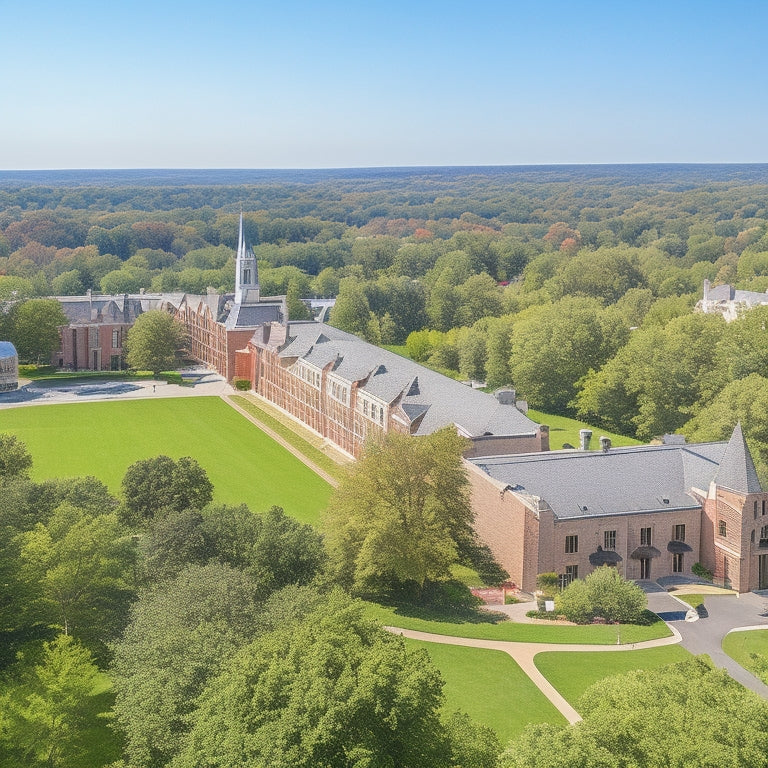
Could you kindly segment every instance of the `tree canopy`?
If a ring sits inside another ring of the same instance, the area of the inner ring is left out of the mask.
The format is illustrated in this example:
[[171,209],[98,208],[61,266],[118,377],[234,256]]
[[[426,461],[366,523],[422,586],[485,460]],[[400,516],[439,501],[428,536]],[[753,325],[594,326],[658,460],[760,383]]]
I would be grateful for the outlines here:
[[130,368],[141,370],[149,370],[156,374],[162,371],[176,368],[180,362],[183,349],[186,343],[186,333],[183,325],[175,320],[171,315],[160,310],[152,310],[140,315],[127,333],[125,343],[126,361]]

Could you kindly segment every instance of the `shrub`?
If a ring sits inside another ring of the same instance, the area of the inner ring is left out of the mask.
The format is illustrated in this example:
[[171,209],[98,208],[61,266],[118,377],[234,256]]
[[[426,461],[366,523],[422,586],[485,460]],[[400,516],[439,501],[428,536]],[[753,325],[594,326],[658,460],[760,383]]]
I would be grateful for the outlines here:
[[538,574],[536,582],[537,589],[538,589],[546,594],[554,595],[557,591],[559,586],[559,577],[557,573],[553,572],[547,572],[545,573]]
[[180,385],[184,384],[182,376],[179,372],[173,371],[164,371],[166,372],[161,372],[158,376],[166,381],[166,383]]
[[234,387],[240,391],[249,391],[251,388],[251,383],[250,379],[239,377],[235,377],[233,380]]
[[615,568],[604,566],[595,570],[583,580],[575,580],[556,598],[558,611],[575,623],[587,623],[597,616],[610,622],[637,623],[643,619],[647,601],[645,594],[634,582],[626,580]]
[[692,565],[691,569],[692,573],[702,579],[709,581],[713,581],[713,572],[703,566],[698,561]]

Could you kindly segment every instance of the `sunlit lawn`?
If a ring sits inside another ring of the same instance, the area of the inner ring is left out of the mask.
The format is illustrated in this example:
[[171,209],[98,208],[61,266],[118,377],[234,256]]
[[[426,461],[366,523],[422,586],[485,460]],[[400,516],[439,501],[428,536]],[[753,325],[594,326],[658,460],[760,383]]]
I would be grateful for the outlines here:
[[746,631],[730,632],[723,640],[722,647],[725,653],[746,669],[762,679],[765,679],[765,671],[761,676],[759,667],[751,657],[751,654],[759,654],[764,657],[764,661],[768,661],[768,629],[758,629]]
[[589,686],[608,677],[639,669],[651,669],[690,658],[690,653],[679,645],[670,645],[656,648],[630,651],[605,652],[545,652],[535,656],[534,663],[539,670],[572,706],[576,706],[580,697]]
[[610,438],[613,446],[628,446],[642,444],[638,440],[628,437],[615,434],[578,420],[562,416],[548,414],[531,409],[528,413],[529,418],[539,423],[548,425],[550,429],[549,433],[551,450],[561,449],[564,443],[568,443],[574,447],[578,447],[580,439],[579,432],[582,428],[592,430],[592,438],[590,446],[593,449],[599,449],[599,436],[605,436]]
[[[601,625],[575,626],[520,623],[505,621],[492,623],[492,619],[483,612],[469,613],[459,616],[446,618],[431,616],[424,612],[369,603],[367,609],[370,615],[384,625],[425,632],[462,637],[508,641],[556,643],[601,644],[615,644],[617,640],[617,626]],[[620,632],[622,643],[633,643],[671,635],[667,626],[660,620],[648,626],[621,625]]]
[[215,488],[215,501],[230,504],[246,503],[255,511],[262,511],[273,505],[282,506],[287,513],[302,521],[317,523],[330,495],[331,487],[274,441],[217,397],[184,397],[157,399],[27,406],[0,411],[0,432],[15,433],[25,442],[34,460],[32,474],[35,479],[85,475],[94,475],[107,484],[113,492],[119,493],[121,480],[128,466],[137,460],[165,454],[175,458],[190,456],[196,459],[207,472]]
[[500,651],[445,645],[406,639],[406,643],[413,648],[425,648],[445,681],[445,708],[447,712],[462,710],[478,722],[488,726],[496,732],[503,744],[518,735],[528,723],[546,722],[556,725],[565,724],[565,719],[539,690],[511,657]]

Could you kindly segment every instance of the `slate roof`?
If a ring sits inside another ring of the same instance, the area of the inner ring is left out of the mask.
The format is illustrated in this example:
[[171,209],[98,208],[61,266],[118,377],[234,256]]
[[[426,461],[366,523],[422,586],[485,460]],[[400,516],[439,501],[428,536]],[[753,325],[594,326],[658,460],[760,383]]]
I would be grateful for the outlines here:
[[123,323],[132,324],[140,314],[155,309],[159,309],[169,304],[178,306],[184,294],[145,294],[119,294],[115,295],[95,294],[91,296],[64,296],[54,297],[59,303],[70,324],[89,324],[98,322],[109,323]]
[[715,479],[718,485],[739,492],[758,493],[762,491],[751,455],[747,446],[740,423],[736,426],[727,446]]
[[282,320],[281,303],[260,303],[258,304],[233,304],[226,319],[225,324],[228,330],[239,329],[255,328],[264,323]]
[[736,289],[730,285],[726,284],[722,284],[709,289],[708,297],[710,301],[733,301],[738,303],[755,304],[768,303],[768,292],[758,292]]
[[335,360],[332,373],[349,382],[365,381],[360,390],[388,404],[398,401],[404,412],[412,421],[423,415],[415,434],[428,434],[453,423],[467,436],[498,435],[535,435],[539,426],[512,405],[501,405],[494,396],[471,388],[396,354],[367,343],[355,336],[322,323],[289,323],[286,343],[279,352],[279,356],[287,361],[302,358],[321,367]]
[[[493,478],[525,497],[537,497],[544,500],[558,518],[576,518],[691,508],[700,506],[690,491],[693,487],[706,492],[712,480],[734,477],[734,485],[744,484],[734,490],[745,492],[761,492],[749,453],[738,428],[729,442],[681,445],[642,446],[611,449],[607,451],[559,451],[511,456],[477,458],[470,460]],[[739,470],[739,461],[745,465]]]
[[17,357],[17,352],[14,345],[10,342],[4,341],[0,341],[0,358],[5,359],[10,358]]

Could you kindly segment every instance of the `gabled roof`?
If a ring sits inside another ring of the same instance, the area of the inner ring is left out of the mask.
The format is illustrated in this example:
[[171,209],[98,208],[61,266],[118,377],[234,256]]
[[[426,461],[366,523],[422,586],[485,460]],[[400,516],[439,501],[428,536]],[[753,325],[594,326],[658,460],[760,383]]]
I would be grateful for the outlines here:
[[352,383],[359,383],[359,391],[388,404],[398,403],[412,423],[419,419],[414,434],[427,434],[454,423],[466,434],[472,437],[486,435],[535,435],[539,426],[512,405],[501,405],[494,396],[471,388],[396,354],[370,344],[353,335],[325,324],[313,322],[297,322],[288,324],[288,340],[277,353],[284,360],[305,359],[315,364],[334,362],[333,375]]
[[753,461],[744,437],[740,422],[735,427],[727,446],[715,479],[717,485],[742,493],[761,493],[762,490]]

